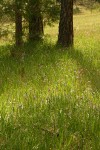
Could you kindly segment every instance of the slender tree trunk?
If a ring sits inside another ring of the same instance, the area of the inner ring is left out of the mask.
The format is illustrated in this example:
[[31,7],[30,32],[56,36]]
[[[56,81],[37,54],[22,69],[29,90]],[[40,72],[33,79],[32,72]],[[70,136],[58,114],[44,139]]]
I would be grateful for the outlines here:
[[65,47],[69,47],[73,45],[73,0],[61,0],[61,8],[60,19],[59,28],[58,43],[59,44]]
[[29,0],[29,40],[32,41],[41,39],[43,34],[43,19],[41,14],[40,1],[38,0],[32,1],[34,0]]
[[22,44],[22,0],[15,0],[15,42],[16,46],[21,46]]

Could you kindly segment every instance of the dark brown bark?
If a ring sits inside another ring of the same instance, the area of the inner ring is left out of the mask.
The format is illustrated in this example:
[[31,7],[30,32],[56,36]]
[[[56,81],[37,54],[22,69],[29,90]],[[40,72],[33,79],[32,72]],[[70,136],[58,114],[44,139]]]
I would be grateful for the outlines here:
[[15,42],[16,46],[21,46],[22,44],[22,4],[21,0],[15,0]]
[[31,0],[29,2],[29,39],[30,41],[37,40],[41,39],[41,38],[43,34],[43,21],[41,13],[40,4],[39,0],[35,1]]
[[60,19],[59,28],[58,43],[59,44],[65,47],[69,47],[73,45],[73,0],[61,0],[61,8]]

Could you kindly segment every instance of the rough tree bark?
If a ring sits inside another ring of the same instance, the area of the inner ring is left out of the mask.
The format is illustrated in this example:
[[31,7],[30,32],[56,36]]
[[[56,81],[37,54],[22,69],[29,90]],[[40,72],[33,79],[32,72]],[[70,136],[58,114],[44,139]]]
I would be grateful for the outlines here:
[[43,21],[41,13],[40,1],[38,0],[32,1],[34,0],[29,0],[29,40],[32,41],[41,39],[41,38],[43,34]]
[[22,0],[15,0],[15,42],[16,46],[21,46],[22,44]]
[[58,43],[59,44],[65,47],[69,47],[73,45],[73,0],[61,0],[61,8],[60,19],[59,28]]

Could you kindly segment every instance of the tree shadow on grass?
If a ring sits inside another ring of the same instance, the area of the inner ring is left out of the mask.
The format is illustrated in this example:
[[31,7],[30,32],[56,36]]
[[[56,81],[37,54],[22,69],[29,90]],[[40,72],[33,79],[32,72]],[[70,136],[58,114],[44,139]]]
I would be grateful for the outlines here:
[[[7,46],[2,46],[1,45],[0,50],[3,49],[3,55],[1,51],[2,56],[0,58],[0,94],[2,93],[6,84],[16,84],[19,86],[18,84],[20,84],[20,81],[21,75],[23,79],[23,73],[25,74],[26,78],[26,79],[25,83],[34,78],[34,80],[32,81],[35,85],[36,76],[38,76],[40,78],[39,82],[42,82],[43,74],[43,73],[48,75],[51,70],[50,69],[54,68],[55,72],[56,70],[55,66],[56,68],[55,62],[58,62],[59,60],[62,56],[67,54],[68,57],[66,58],[71,59],[72,59],[76,61],[78,66],[80,67],[83,72],[84,77],[89,80],[94,91],[100,91],[99,77],[99,73],[98,69],[94,66],[93,65],[91,61],[89,61],[88,57],[86,57],[82,54],[81,50],[74,49],[70,50],[71,49],[62,51],[62,48],[57,47],[51,43],[47,42],[36,42],[34,43],[25,43],[23,47],[22,48],[22,53],[23,51],[25,55],[24,57],[24,61],[22,56],[20,57],[19,55],[15,57],[12,57],[10,54],[11,49],[12,51],[12,45],[11,47]],[[23,69],[24,66],[25,72]],[[17,51],[16,48],[15,51]],[[37,87],[37,82],[36,85]]]
[[[35,85],[36,76],[40,76],[39,77],[42,81],[42,76],[43,72],[45,73],[47,65],[49,66],[49,64],[54,64],[56,60],[56,51],[55,46],[50,43],[46,42],[36,42],[32,43],[24,43],[24,45],[20,48],[22,49],[17,49],[16,47],[7,45],[1,46],[0,47],[0,94],[2,94],[6,85],[6,87],[9,87],[10,83],[12,85],[14,84],[18,86],[21,84],[21,81],[22,79],[24,83],[24,80],[23,75],[26,79],[25,82],[29,82],[29,80],[34,79],[32,82],[34,82]],[[13,51],[14,55],[12,57],[11,53],[13,49]],[[47,70],[50,71],[50,69]],[[36,85],[37,87],[37,82]]]
[[98,91],[99,93],[100,89],[100,79],[99,81],[100,74],[99,70],[93,65],[92,61],[90,61],[88,57],[91,57],[89,56],[87,57],[83,55],[83,52],[82,54],[81,50],[74,49],[69,51],[68,50],[68,54],[69,58],[70,58],[76,61],[79,66],[80,67],[82,72],[83,72],[83,74],[88,80],[88,82],[89,80],[94,91]]

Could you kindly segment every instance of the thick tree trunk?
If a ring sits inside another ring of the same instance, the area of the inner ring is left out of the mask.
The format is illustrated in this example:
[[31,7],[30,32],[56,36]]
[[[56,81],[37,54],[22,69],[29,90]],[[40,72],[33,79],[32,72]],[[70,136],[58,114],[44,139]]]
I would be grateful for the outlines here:
[[59,28],[58,43],[59,44],[65,47],[69,47],[73,45],[73,0],[61,0],[61,8],[60,19]]
[[29,40],[32,41],[41,39],[43,34],[43,21],[41,13],[40,4],[39,0],[35,0],[37,1],[30,0],[29,3]]
[[15,42],[16,46],[21,46],[22,44],[22,4],[21,0],[15,0]]

